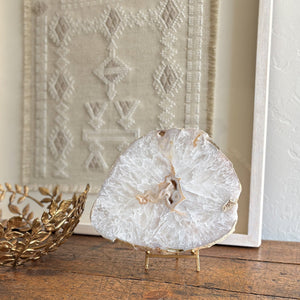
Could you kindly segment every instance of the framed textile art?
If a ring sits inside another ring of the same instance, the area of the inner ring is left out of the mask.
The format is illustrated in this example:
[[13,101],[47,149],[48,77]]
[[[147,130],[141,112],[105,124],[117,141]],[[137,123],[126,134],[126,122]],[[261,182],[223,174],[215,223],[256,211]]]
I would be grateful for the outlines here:
[[211,134],[214,91],[217,0],[206,1],[200,0],[112,1],[102,0],[94,1],[64,0],[25,0],[24,5],[25,45],[24,147],[23,172],[23,182],[34,188],[40,185],[50,186],[58,183],[63,191],[72,192],[80,190],[88,182],[91,186],[91,192],[98,192],[112,165],[120,153],[137,138],[151,130],[160,128],[185,127],[203,128]]
[[[259,246],[261,238],[262,209],[268,80],[268,70],[272,8],[272,0],[237,0],[219,1],[218,8],[208,5],[209,1],[166,1],[110,1],[100,0],[30,1],[17,0],[0,2],[0,33],[0,95],[1,104],[0,117],[0,138],[7,143],[1,149],[1,182],[29,183],[33,187],[59,183],[67,191],[72,191],[89,181],[96,193],[112,161],[131,140],[151,129],[165,126],[196,127],[210,131],[214,140],[233,163],[243,187],[240,199],[238,212],[239,218],[235,232],[224,243],[232,245]],[[75,232],[94,235],[90,222],[89,213],[97,194],[91,195],[87,198],[86,209]],[[215,25],[206,23],[208,17],[216,21]],[[114,35],[115,43],[109,42],[109,35]],[[10,213],[3,208],[4,217]],[[164,56],[169,65],[163,63]],[[24,76],[24,90],[21,84]],[[24,11],[24,23],[21,16]]]

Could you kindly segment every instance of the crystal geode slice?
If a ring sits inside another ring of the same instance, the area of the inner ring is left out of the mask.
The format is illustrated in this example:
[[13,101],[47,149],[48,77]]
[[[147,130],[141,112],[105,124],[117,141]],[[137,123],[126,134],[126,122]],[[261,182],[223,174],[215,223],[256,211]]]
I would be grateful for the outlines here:
[[117,239],[145,248],[166,250],[170,249],[185,250],[208,247],[220,241],[233,232],[237,221],[237,203],[241,190],[241,186],[232,164],[225,156],[210,140],[209,136],[203,131],[196,129],[171,129],[164,131],[153,131],[136,141],[120,156],[103,186],[92,210],[91,221],[96,230],[104,237],[113,241]]

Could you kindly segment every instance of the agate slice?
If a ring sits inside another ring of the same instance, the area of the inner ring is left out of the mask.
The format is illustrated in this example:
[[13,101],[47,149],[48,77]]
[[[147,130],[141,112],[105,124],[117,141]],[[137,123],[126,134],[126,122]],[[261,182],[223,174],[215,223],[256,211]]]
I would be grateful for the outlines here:
[[117,239],[144,248],[167,250],[173,249],[180,250],[187,250],[208,247],[220,241],[233,232],[237,221],[237,203],[242,187],[231,163],[225,156],[211,141],[208,135],[204,131],[193,129],[170,129],[165,131],[153,131],[136,141],[120,156],[103,186],[92,210],[91,221],[96,230],[104,237],[113,241]]

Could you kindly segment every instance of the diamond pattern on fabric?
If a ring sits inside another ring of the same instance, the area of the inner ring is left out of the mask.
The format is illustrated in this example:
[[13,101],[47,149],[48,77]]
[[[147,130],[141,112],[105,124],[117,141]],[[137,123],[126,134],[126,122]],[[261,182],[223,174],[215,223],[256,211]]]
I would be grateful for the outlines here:
[[179,14],[179,11],[174,2],[175,1],[169,0],[168,1],[162,14],[162,18],[168,28],[171,28],[173,25],[175,21]]
[[121,20],[116,10],[115,9],[111,9],[106,21],[105,24],[111,36],[112,35],[116,32],[116,31],[118,28],[121,21]]

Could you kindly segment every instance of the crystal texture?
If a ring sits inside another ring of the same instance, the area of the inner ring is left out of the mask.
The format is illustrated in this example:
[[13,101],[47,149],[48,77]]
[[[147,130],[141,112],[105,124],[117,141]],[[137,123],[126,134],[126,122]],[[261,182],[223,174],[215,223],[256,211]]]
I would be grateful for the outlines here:
[[92,211],[91,222],[98,232],[104,237],[113,241],[117,239],[144,248],[167,250],[173,249],[186,250],[208,247],[220,241],[233,232],[237,221],[237,203],[241,190],[241,186],[232,164],[226,156],[218,149],[205,132],[197,129],[170,129],[165,131],[153,131],[133,143],[117,160],[109,176],[103,185]]

